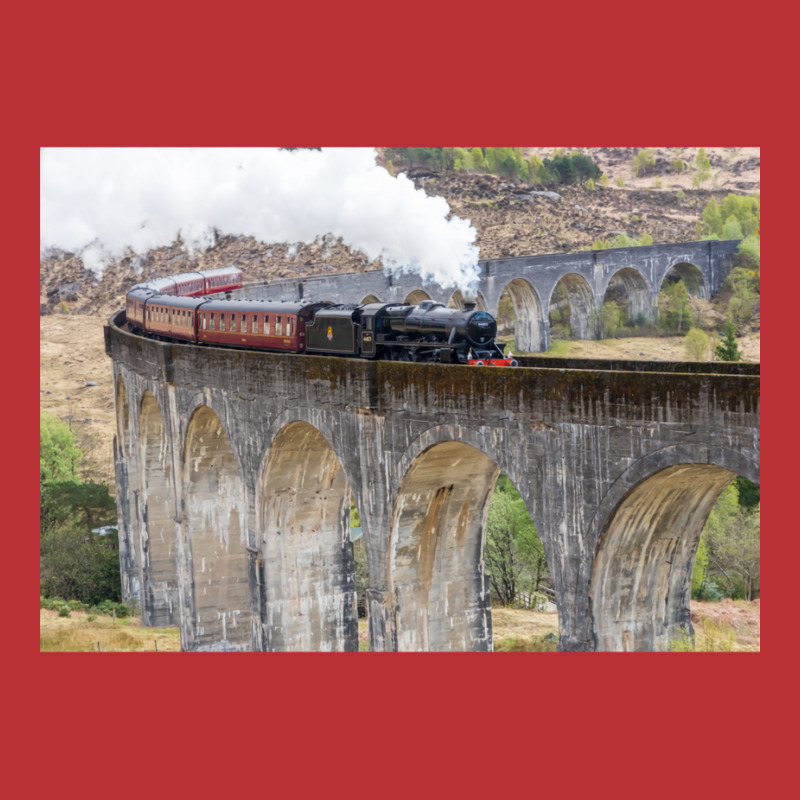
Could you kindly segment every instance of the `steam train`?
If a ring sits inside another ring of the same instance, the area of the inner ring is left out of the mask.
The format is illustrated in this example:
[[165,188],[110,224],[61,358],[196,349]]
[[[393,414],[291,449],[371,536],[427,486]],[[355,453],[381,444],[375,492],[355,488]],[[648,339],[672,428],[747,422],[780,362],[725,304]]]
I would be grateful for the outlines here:
[[497,322],[488,312],[476,309],[474,303],[467,303],[463,309],[446,308],[441,302],[425,301],[416,306],[395,303],[339,304],[299,301],[242,300],[216,296],[242,287],[242,272],[230,268],[171,276],[137,284],[126,294],[126,323],[132,332],[161,340],[282,352],[341,356],[402,361],[454,363],[478,365],[517,366],[517,361],[504,356],[503,348],[495,342]]

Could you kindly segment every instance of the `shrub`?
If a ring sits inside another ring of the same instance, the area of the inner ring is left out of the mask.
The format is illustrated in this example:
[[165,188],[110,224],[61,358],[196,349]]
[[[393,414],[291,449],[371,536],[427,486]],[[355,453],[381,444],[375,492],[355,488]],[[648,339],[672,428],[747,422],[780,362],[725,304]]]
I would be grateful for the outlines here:
[[672,168],[674,172],[679,173],[684,171],[686,167],[685,162],[681,158],[677,158],[672,161]]
[[655,168],[655,152],[653,148],[645,148],[639,151],[633,160],[632,169],[637,177],[645,174]]
[[625,187],[625,183],[623,177],[619,177],[616,182],[618,187],[620,188],[624,188]]
[[702,361],[708,358],[710,347],[710,343],[709,338],[705,332],[698,328],[691,328],[685,338],[685,352],[687,360],[694,361]]
[[61,617],[70,617],[71,611],[70,606],[66,603],[62,603],[57,606],[58,616]]
[[676,194],[676,199],[680,201],[684,199],[685,195],[685,194],[683,190],[679,190]]

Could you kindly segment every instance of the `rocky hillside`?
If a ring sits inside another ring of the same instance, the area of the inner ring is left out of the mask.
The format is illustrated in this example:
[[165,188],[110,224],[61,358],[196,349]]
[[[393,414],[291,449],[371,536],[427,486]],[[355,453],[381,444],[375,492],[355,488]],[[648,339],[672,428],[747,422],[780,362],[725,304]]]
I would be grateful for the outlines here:
[[[477,230],[481,258],[578,251],[590,247],[598,238],[611,238],[620,232],[637,239],[647,232],[656,243],[695,240],[695,223],[712,193],[720,200],[730,192],[753,193],[760,191],[760,154],[758,148],[721,149],[708,148],[713,173],[703,189],[692,188],[693,167],[681,173],[671,172],[672,148],[656,149],[656,172],[660,174],[661,188],[654,187],[656,173],[636,178],[630,169],[636,149],[627,148],[581,149],[593,158],[609,177],[609,184],[590,190],[583,186],[558,186],[545,191],[541,187],[490,175],[432,171],[418,168],[405,169],[407,176],[428,193],[445,197],[453,215],[469,219]],[[265,243],[220,232],[214,246],[204,253],[188,254],[179,241],[141,256],[126,257],[108,268],[99,280],[74,253],[54,253],[40,263],[40,314],[75,313],[106,317],[123,306],[125,293],[132,284],[153,277],[188,271],[234,265],[241,267],[248,282],[330,272],[357,271],[380,268],[330,236],[314,244],[294,246],[287,243]],[[680,155],[689,166],[693,164],[697,149],[683,148]],[[523,148],[526,153],[548,156],[552,148]],[[686,195],[680,201],[675,194],[681,188]],[[620,177],[626,185],[623,189],[615,184]]]

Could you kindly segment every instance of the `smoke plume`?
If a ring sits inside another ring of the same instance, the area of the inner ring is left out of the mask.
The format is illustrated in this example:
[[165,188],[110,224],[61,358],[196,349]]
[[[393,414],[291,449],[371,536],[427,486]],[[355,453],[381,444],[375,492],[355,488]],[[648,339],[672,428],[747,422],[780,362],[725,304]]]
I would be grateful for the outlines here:
[[152,248],[171,244],[179,234],[189,252],[204,250],[214,242],[213,230],[232,235],[249,235],[264,243],[309,243],[331,233],[373,261],[380,257],[387,271],[415,271],[426,281],[473,291],[478,275],[476,232],[468,220],[447,217],[450,210],[444,198],[428,196],[402,174],[395,178],[377,164],[374,148],[334,148],[321,150],[235,149],[98,149],[46,148],[41,151],[40,218],[40,253],[56,248],[81,254],[85,264],[99,276],[110,261],[129,253],[143,254]]

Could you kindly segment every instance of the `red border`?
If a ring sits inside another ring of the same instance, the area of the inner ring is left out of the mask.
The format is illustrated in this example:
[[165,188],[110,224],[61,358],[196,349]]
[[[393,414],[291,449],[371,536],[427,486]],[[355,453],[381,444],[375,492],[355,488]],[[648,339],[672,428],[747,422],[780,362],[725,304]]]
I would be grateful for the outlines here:
[[[785,702],[785,668],[792,628],[777,643],[774,623],[763,654],[732,656],[573,654],[297,656],[108,656],[39,654],[30,618],[36,585],[34,443],[34,337],[27,335],[9,357],[7,412],[23,419],[7,431],[7,465],[14,457],[16,525],[6,526],[6,578],[18,574],[5,610],[13,629],[6,650],[14,663],[8,687],[15,709],[8,727],[20,753],[34,752],[36,792],[79,786],[121,794],[183,790],[223,791],[288,789],[303,797],[321,791],[385,795],[558,790],[565,797],[602,788],[619,795],[702,793],[733,787],[743,794],[763,788],[765,776],[776,776],[787,747],[768,722],[769,709]],[[445,16],[427,7],[268,10],[263,20],[227,7],[207,13],[146,4],[109,12],[109,6],[48,10],[43,20],[23,20],[16,55],[29,72],[8,98],[13,131],[5,218],[22,222],[24,236],[7,227],[13,255],[6,268],[28,264],[37,204],[33,178],[39,146],[168,145],[418,145],[472,141],[484,145],[758,145],[780,118],[765,98],[765,62],[780,49],[780,34],[753,20],[730,23],[695,7],[662,9],[653,21],[633,9],[578,13],[522,8],[452,8]],[[796,471],[788,446],[782,463],[772,447],[780,414],[776,407],[767,419],[768,471],[767,543],[773,554],[793,544],[792,524],[778,525],[779,501]],[[776,263],[768,260],[767,319],[770,341],[766,362],[776,368],[781,315],[774,290]],[[34,316],[33,270],[23,267],[24,299],[11,313],[17,328],[28,333]],[[779,613],[773,594],[791,583],[768,560],[769,620]]]

